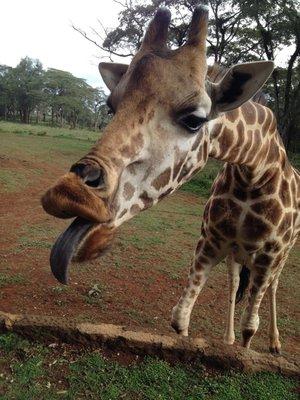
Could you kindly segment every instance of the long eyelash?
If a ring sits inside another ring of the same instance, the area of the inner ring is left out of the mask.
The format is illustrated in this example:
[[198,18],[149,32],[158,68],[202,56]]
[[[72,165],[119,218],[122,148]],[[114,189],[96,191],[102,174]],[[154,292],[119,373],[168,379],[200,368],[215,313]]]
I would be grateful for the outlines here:
[[[187,96],[185,98],[182,102],[182,99],[179,103],[175,104],[175,113],[178,113],[186,109],[191,108],[195,108],[195,106],[193,106],[194,100],[198,98],[199,94],[197,91],[195,91],[193,92]],[[195,111],[194,109],[193,111]]]

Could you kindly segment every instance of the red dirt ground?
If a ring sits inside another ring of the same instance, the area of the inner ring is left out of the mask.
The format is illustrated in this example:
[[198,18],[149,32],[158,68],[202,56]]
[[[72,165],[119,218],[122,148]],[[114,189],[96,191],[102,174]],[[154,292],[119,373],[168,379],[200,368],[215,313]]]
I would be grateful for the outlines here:
[[[194,220],[200,228],[200,212],[203,201],[194,195],[179,192],[152,210],[151,219],[158,220],[170,225],[166,232],[148,232],[143,236],[143,218],[149,218],[148,211],[138,220],[139,224],[133,221],[122,228],[112,250],[102,258],[80,266],[74,265],[70,273],[71,277],[70,286],[64,287],[54,280],[50,272],[49,261],[50,245],[69,222],[57,220],[45,214],[40,205],[40,197],[47,187],[67,169],[67,165],[46,165],[40,160],[22,160],[17,157],[8,157],[0,153],[0,168],[9,168],[16,172],[25,170],[28,183],[25,188],[11,192],[0,191],[0,232],[1,236],[0,251],[0,272],[5,278],[0,285],[0,310],[7,312],[64,316],[82,321],[112,323],[140,329],[166,333],[172,333],[169,323],[171,310],[179,298],[186,280],[188,263],[176,267],[182,259],[190,260],[196,241],[195,233],[189,237],[187,230]],[[200,295],[191,318],[191,335],[196,336],[222,338],[225,326],[227,307],[227,289],[226,274],[224,266],[213,271],[206,287]],[[297,346],[296,325],[298,284],[295,282],[299,251],[299,247],[290,260],[283,273],[278,293],[280,329],[284,350],[295,353]],[[261,325],[253,343],[253,348],[264,351],[268,349],[267,331],[268,319],[268,302],[264,300],[261,312]],[[93,297],[88,294],[94,284],[98,284],[100,291],[98,296]],[[238,336],[241,305],[238,304],[236,330]],[[30,181],[30,170],[39,170],[39,174],[34,176],[34,181]],[[181,229],[175,223],[179,217],[184,221]],[[156,236],[161,242],[157,244],[150,241]],[[141,235],[140,243],[131,241],[134,234],[137,241]],[[195,211],[199,207],[199,214]]]

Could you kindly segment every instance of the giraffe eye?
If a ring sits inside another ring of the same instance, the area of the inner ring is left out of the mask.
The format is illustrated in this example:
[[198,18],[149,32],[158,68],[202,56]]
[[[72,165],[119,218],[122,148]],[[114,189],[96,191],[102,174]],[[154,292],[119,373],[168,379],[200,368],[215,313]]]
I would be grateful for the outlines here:
[[192,113],[193,114],[185,115],[183,116],[178,119],[178,123],[188,130],[188,131],[192,133],[196,133],[201,127],[206,121],[207,123],[207,118],[202,117]]

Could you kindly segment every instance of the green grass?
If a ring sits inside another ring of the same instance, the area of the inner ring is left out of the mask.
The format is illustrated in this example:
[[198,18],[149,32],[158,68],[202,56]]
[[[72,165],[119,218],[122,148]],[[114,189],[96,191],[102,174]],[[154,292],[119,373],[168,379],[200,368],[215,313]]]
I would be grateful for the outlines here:
[[210,194],[211,188],[214,181],[217,175],[221,168],[222,164],[221,162],[211,159],[209,159],[208,162],[202,171],[198,173],[189,181],[182,186],[181,190],[193,193],[200,196],[207,198]]
[[12,275],[2,272],[0,272],[0,288],[11,285],[17,284],[21,284],[25,282],[27,282],[26,281],[25,277],[21,274],[20,273]]
[[93,142],[97,140],[101,135],[99,131],[94,132],[90,130],[84,129],[71,129],[64,127],[61,128],[57,127],[52,127],[44,125],[35,125],[18,123],[10,122],[0,121],[0,132],[9,133],[13,133],[22,136],[32,135],[41,137],[46,136],[54,137],[56,138],[75,139]]
[[1,168],[0,173],[0,192],[2,191],[6,192],[11,193],[19,191],[23,189],[27,186],[28,182],[27,178],[26,173],[5,168]]
[[99,351],[78,350],[68,347],[49,348],[29,342],[14,334],[0,335],[0,351],[2,356],[0,362],[0,400],[33,400],[37,399],[50,400],[63,399],[67,400],[88,399],[115,400],[123,399],[130,400],[248,400],[297,400],[296,387],[297,381],[276,374],[268,373],[244,374],[240,373],[222,374],[208,374],[201,364],[187,365],[179,363],[173,366],[166,362],[152,358],[146,358],[140,362],[125,366],[113,361],[104,358]]

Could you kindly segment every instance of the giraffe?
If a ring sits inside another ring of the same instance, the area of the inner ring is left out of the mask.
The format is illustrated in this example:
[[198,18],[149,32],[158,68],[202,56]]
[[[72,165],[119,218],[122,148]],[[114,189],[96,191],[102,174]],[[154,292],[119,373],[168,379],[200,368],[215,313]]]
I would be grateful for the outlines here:
[[195,252],[187,287],[172,313],[172,325],[179,334],[187,335],[191,311],[212,267],[227,256],[230,279],[230,306],[225,339],[228,344],[234,341],[233,324],[234,302],[238,286],[240,265],[245,265],[250,272],[250,286],[248,304],[242,320],[243,345],[248,348],[258,325],[258,311],[261,300],[266,290],[271,292],[271,317],[270,338],[272,351],[279,351],[280,346],[277,327],[275,302],[278,277],[299,230],[299,208],[300,192],[299,175],[290,165],[276,128],[276,122],[271,110],[251,100],[267,80],[273,69],[273,62],[263,61],[234,65],[219,81],[209,80],[206,56],[206,41],[208,21],[208,10],[198,5],[193,14],[186,43],[180,48],[171,51],[166,44],[171,15],[167,8],[159,9],[149,25],[140,48],[129,64],[100,63],[99,70],[105,83],[111,92],[107,103],[115,115],[99,140],[85,156],[71,166],[70,171],[61,177],[42,197],[42,206],[47,213],[59,218],[76,218],[55,243],[50,254],[50,263],[53,274],[62,283],[68,283],[68,267],[72,260],[81,261],[97,257],[110,245],[119,226],[141,211],[145,210],[172,193],[205,166],[209,156],[227,162],[217,178],[205,210],[200,239]]

